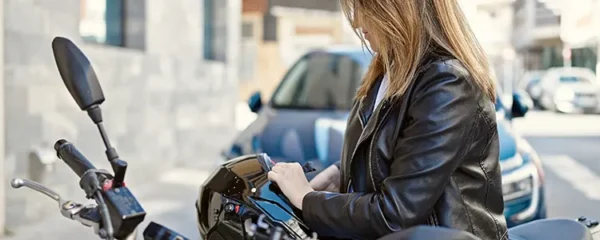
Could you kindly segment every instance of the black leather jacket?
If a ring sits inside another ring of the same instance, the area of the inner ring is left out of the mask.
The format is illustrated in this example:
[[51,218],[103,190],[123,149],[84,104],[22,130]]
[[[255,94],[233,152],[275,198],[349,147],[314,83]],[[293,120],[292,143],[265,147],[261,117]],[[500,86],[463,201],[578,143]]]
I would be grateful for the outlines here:
[[[471,81],[469,73],[457,59],[434,59],[423,65],[416,79],[402,98],[382,101],[376,110],[372,111],[378,86],[374,86],[371,92],[365,99],[354,104],[348,120],[341,160],[341,193],[313,192],[306,195],[303,201],[303,217],[307,225],[321,236],[328,236],[347,239],[373,239],[417,225],[435,225],[467,231],[485,240],[506,239],[507,226],[503,213],[504,204],[501,186],[501,172],[499,162],[499,142],[496,124],[494,103]],[[348,193],[351,186],[354,192]]]

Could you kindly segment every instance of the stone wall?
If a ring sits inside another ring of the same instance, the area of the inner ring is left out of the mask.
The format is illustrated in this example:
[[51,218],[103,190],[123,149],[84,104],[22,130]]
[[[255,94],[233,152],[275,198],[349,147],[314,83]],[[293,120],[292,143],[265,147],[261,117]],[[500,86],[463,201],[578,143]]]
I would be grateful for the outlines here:
[[[4,158],[0,158],[0,236],[4,235],[5,229],[5,219],[6,221],[5,212],[6,208],[5,199],[5,191],[7,187],[8,182],[5,181],[5,173],[4,171],[5,167]],[[4,72],[3,71],[4,61],[3,62],[4,52],[4,44],[3,31],[0,31],[0,73]],[[0,103],[0,136],[4,136],[4,105]],[[0,26],[4,26],[4,5],[0,3]],[[5,143],[5,139],[0,137],[0,157],[4,156]],[[0,96],[4,96],[3,74],[0,74]]]
[[[145,1],[145,49],[141,50],[86,44],[79,37],[80,0],[4,0],[4,88],[6,161],[5,166],[6,177],[36,177],[28,174],[35,165],[28,162],[28,153],[35,148],[50,149],[56,140],[63,138],[72,142],[99,167],[109,169],[101,139],[95,127],[84,112],[80,111],[64,87],[56,68],[50,43],[55,36],[64,36],[74,41],[90,59],[100,80],[106,99],[103,107],[105,126],[120,156],[129,163],[128,180],[130,186],[149,180],[158,172],[170,167],[213,167],[218,158],[218,153],[230,140],[234,131],[234,106],[237,99],[237,84],[234,58],[230,64],[202,60],[202,1],[189,0]],[[7,225],[12,226],[40,219],[47,214],[58,214],[55,203],[45,197],[28,190],[6,189]],[[51,186],[66,197],[75,200],[83,200],[83,192],[79,189],[77,177],[59,160],[47,169],[44,177],[36,176],[39,180]],[[228,42],[232,49],[227,53],[234,55],[239,29],[239,15],[241,8],[238,0],[229,0],[228,8]]]

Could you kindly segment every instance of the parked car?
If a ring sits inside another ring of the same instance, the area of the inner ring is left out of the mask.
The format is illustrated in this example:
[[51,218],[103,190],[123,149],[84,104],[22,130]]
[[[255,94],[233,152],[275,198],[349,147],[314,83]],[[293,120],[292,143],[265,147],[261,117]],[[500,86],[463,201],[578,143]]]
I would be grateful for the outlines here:
[[529,71],[524,74],[524,75],[519,83],[520,88],[524,90],[531,98],[536,107],[539,106],[539,101],[542,91],[540,84],[541,79],[544,75],[545,71]]
[[[305,163],[311,161],[318,172],[339,160],[347,118],[352,104],[354,95],[371,60],[371,55],[359,49],[334,49],[310,52],[297,61],[286,74],[269,101],[263,103],[260,93],[256,93],[249,99],[249,106],[252,111],[257,113],[257,119],[241,132],[230,148],[223,152],[226,160],[245,154],[265,152],[277,161]],[[528,96],[516,93],[509,109],[499,98],[496,105],[498,128],[500,140],[500,158],[503,177],[503,187],[505,206],[505,213],[509,226],[547,217],[544,193],[544,176],[539,157],[533,148],[520,136],[511,130],[511,119],[525,116],[530,107]],[[308,179],[312,178],[315,174],[308,174]]]
[[547,71],[540,83],[541,89],[540,105],[545,109],[563,113],[598,113],[600,101],[600,85],[597,80],[595,75],[592,70],[585,68],[554,68]]

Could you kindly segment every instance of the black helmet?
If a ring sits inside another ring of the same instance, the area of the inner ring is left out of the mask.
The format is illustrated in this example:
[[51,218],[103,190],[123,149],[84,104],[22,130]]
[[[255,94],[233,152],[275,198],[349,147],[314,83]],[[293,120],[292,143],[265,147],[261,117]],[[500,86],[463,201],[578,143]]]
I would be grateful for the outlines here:
[[[301,219],[301,212],[290,203],[277,186],[271,183],[267,178],[267,174],[274,163],[266,154],[259,154],[238,157],[221,164],[205,182],[201,188],[199,197],[196,204],[198,225],[202,238],[207,240],[228,239],[272,239],[274,232],[293,239],[311,239],[312,234]],[[286,237],[281,237],[278,239],[286,239]]]

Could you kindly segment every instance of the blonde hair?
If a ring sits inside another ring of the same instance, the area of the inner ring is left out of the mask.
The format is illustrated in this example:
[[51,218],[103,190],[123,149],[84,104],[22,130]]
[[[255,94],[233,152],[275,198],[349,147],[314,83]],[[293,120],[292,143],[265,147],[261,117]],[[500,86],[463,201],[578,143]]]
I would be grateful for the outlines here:
[[428,54],[437,53],[450,55],[460,61],[471,75],[473,81],[490,99],[495,100],[496,96],[496,86],[485,54],[470,28],[457,0],[341,0],[342,9],[364,45],[366,44],[364,39],[357,29],[358,26],[370,26],[369,33],[377,42],[378,50],[357,93],[357,98],[363,99],[380,76],[387,72],[392,77],[385,97],[401,96],[406,92],[409,86],[414,79]]

